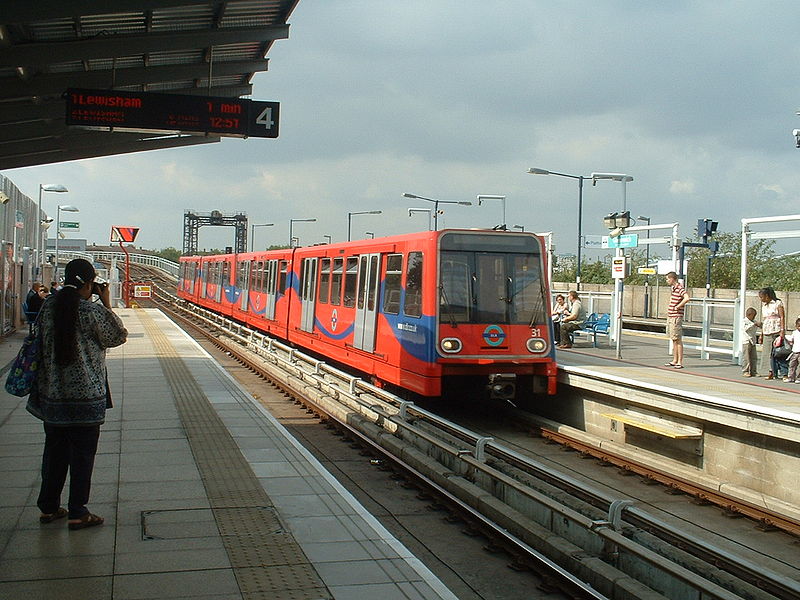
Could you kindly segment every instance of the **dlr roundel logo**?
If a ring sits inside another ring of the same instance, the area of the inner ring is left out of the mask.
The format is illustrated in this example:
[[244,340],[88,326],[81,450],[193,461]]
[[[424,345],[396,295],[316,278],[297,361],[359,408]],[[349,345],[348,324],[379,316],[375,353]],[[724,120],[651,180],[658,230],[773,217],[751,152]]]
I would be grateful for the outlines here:
[[496,325],[491,325],[486,327],[482,335],[487,344],[491,346],[499,346],[505,341],[506,335],[502,328]]

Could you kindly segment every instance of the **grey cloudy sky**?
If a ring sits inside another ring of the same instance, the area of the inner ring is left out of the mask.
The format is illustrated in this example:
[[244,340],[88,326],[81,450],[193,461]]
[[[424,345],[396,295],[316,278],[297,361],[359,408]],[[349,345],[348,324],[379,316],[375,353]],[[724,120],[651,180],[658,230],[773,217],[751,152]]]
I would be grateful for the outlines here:
[[[345,239],[348,211],[383,210],[382,216],[353,216],[353,238],[372,230],[378,236],[426,228],[425,214],[408,217],[407,207],[430,207],[401,197],[403,191],[446,200],[474,200],[479,193],[507,195],[507,222],[537,231],[554,231],[557,253],[575,252],[577,185],[573,180],[525,174],[532,166],[578,175],[599,171],[631,174],[626,201],[633,214],[651,216],[654,223],[680,222],[683,235],[690,235],[698,217],[719,220],[721,231],[739,231],[741,217],[798,214],[799,156],[791,130],[800,126],[797,66],[800,62],[798,6],[794,2],[642,1],[466,0],[301,0],[290,20],[290,39],[276,42],[270,55],[270,72],[255,76],[255,99],[281,101],[281,134],[277,140],[225,140],[205,147],[160,151],[12,170],[3,173],[34,198],[40,183],[61,183],[70,188],[70,195],[46,195],[46,210],[59,201],[79,205],[82,233],[90,242],[107,243],[110,225],[141,226],[139,241],[146,248],[181,247],[183,209],[247,211],[252,223],[274,222],[275,227],[256,230],[256,246],[288,242],[289,218],[317,218],[317,222],[294,225],[302,244]],[[584,234],[605,234],[601,216],[621,206],[621,184],[608,181],[584,188]],[[486,227],[501,222],[500,202],[488,202],[481,206],[447,207],[440,223],[445,226]],[[232,245],[233,229],[202,228],[200,247]]]

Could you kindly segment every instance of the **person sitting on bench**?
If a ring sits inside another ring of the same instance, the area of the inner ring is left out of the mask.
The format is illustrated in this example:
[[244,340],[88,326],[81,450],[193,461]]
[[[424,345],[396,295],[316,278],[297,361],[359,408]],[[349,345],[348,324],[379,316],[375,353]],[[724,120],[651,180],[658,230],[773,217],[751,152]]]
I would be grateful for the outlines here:
[[577,291],[570,291],[568,294],[570,308],[569,314],[563,317],[560,330],[560,344],[556,347],[564,349],[571,348],[570,334],[577,330],[582,328],[586,318],[586,314],[578,295]]

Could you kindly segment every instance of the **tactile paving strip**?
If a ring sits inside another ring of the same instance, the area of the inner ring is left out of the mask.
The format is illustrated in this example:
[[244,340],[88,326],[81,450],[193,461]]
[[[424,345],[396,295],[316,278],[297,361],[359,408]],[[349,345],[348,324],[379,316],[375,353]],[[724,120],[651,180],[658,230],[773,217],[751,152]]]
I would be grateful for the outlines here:
[[229,432],[187,367],[168,340],[146,312],[136,311],[151,340],[175,399],[176,404],[212,508],[213,513],[243,597],[248,600],[319,600],[332,597],[298,544],[282,526],[268,497]]

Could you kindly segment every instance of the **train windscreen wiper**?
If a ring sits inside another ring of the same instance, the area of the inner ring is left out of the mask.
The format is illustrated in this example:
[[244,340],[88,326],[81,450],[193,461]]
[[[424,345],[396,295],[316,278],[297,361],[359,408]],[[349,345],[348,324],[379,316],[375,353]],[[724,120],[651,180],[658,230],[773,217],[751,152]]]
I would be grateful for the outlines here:
[[[451,326],[457,329],[457,323],[453,314],[452,308],[447,298],[447,295],[445,291],[444,284],[440,284],[439,288],[441,297],[447,312]],[[439,306],[442,306],[441,302]]]

